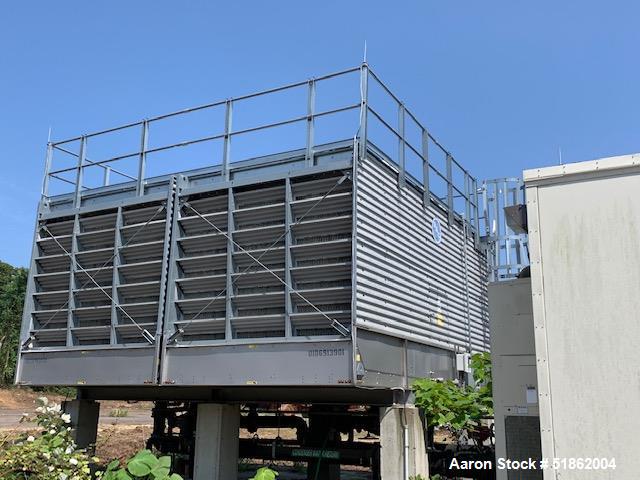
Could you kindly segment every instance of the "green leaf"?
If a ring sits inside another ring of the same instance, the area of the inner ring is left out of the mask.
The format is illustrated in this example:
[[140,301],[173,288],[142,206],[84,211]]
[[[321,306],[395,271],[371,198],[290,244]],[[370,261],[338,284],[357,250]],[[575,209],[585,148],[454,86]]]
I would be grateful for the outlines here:
[[117,459],[110,462],[107,467],[106,472],[110,472],[114,470],[119,467],[120,463],[118,459]]
[[122,469],[118,471],[115,478],[117,480],[132,480],[132,478],[129,474],[125,469]]
[[164,467],[170,468],[172,461],[171,457],[169,456],[161,456],[163,457],[159,457],[158,462],[159,460],[159,466]]
[[168,476],[170,471],[169,467],[156,466],[151,472],[151,476],[156,480],[162,480],[164,479]]
[[128,462],[127,466],[127,470],[133,475],[137,477],[143,477],[148,475],[151,471],[151,467],[142,460],[146,457],[138,458],[134,457]]
[[136,453],[133,458],[138,458],[143,456],[152,455],[154,454],[149,450],[147,449],[143,449]]
[[167,479],[170,480],[183,480],[183,477],[175,473],[174,473]]
[[279,475],[277,471],[271,470],[270,468],[266,467],[262,467],[257,470],[256,475],[249,480],[273,480]]
[[135,455],[133,458],[134,459],[142,462],[148,466],[152,469],[158,465],[158,460],[156,456],[151,452],[147,450],[143,450]]

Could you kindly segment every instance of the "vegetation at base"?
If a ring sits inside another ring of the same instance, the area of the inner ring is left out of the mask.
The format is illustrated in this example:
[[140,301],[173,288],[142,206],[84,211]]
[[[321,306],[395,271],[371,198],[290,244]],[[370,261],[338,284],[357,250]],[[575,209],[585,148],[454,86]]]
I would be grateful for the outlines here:
[[96,475],[102,480],[183,480],[181,476],[175,473],[170,473],[172,461],[171,456],[163,456],[157,457],[154,453],[149,450],[142,450],[126,461],[123,467],[118,460],[113,460],[109,464],[104,472],[100,472]]
[[123,418],[128,416],[130,412],[126,409],[122,408],[115,408],[110,411],[109,416],[110,417],[119,418]]
[[[149,450],[142,450],[121,465],[120,460],[112,460],[103,471],[95,469],[100,460],[89,455],[86,450],[78,448],[71,435],[70,415],[62,413],[60,405],[52,403],[44,396],[38,400],[37,416],[33,420],[40,429],[39,433],[26,433],[15,440],[0,439],[0,479],[7,480],[183,480],[181,476],[171,472],[172,460],[170,456],[157,456]],[[22,421],[32,421],[26,413]]]
[[[60,405],[50,403],[44,396],[39,401],[35,423],[40,429],[39,434],[25,434],[16,441],[12,442],[0,440],[0,478],[4,480],[89,480],[91,476],[90,463],[98,460],[90,457],[85,450],[78,449],[71,436],[70,416],[61,412]],[[28,416],[24,416],[22,420],[28,420]]]
[[476,384],[475,386],[462,386],[455,380],[423,379],[415,381],[413,385],[416,401],[416,405],[424,410],[429,428],[439,427],[458,432],[464,430],[473,431],[480,427],[480,420],[493,416],[491,362],[489,353],[485,352],[472,355],[470,364]]
[[257,470],[255,476],[248,480],[275,480],[279,473],[273,470],[268,467],[262,467]]
[[27,269],[14,267],[4,262],[0,262],[0,385],[6,385],[14,382],[15,370],[22,315],[27,279]]

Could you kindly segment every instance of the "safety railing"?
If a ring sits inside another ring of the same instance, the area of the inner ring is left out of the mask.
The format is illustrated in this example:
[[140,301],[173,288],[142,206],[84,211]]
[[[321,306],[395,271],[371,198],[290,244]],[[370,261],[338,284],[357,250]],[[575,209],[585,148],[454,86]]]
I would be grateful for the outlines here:
[[[361,134],[363,149],[370,143],[380,148],[398,167],[400,183],[402,187],[409,178],[422,187],[425,203],[431,198],[442,204],[447,210],[450,224],[457,214],[470,226],[469,230],[478,239],[479,226],[478,191],[477,181],[429,131],[410,110],[372,70],[365,65],[366,72],[363,76],[363,107],[367,113],[364,118]],[[395,123],[390,118],[396,118]],[[393,143],[397,143],[395,150]]]
[[505,207],[514,207],[520,205],[525,205],[525,191],[523,181],[518,178],[501,178],[484,181],[481,188],[482,206],[482,241],[487,246],[489,267],[489,281],[506,280],[516,278],[523,268],[529,265],[528,248],[528,234],[520,231],[516,231],[508,225]]
[[[320,145],[358,137],[362,156],[369,147],[377,148],[397,166],[401,187],[408,182],[422,189],[426,204],[433,199],[448,210],[450,223],[457,216],[469,224],[471,233],[478,238],[479,226],[478,182],[429,131],[406,106],[366,64],[300,82],[161,115],[109,129],[48,143],[42,194],[45,199],[62,194],[73,195],[74,206],[79,206],[83,195],[90,190],[120,184],[135,185],[136,195],[143,195],[146,180],[166,174],[217,166],[224,181],[229,179],[230,165],[239,161],[274,153],[274,144],[281,151],[302,150],[309,165],[314,165],[314,151]],[[269,133],[267,138],[255,138],[262,133]]]

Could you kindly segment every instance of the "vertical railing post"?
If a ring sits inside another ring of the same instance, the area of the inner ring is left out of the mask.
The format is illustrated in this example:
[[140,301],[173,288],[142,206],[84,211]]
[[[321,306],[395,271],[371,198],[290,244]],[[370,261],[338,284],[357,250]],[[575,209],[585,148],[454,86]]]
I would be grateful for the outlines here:
[[[505,258],[507,267],[507,271],[508,277],[511,273],[511,240],[510,236],[513,232],[508,225],[506,215],[501,215],[502,219],[502,231],[504,235]],[[502,195],[503,199],[502,208],[499,212],[504,212],[504,208],[508,206],[509,203],[508,198],[508,182],[506,179],[503,184]],[[501,219],[497,216],[498,221]]]
[[453,187],[452,166],[452,157],[448,152],[446,155],[446,167],[447,189],[447,197],[448,217],[448,221],[449,225],[452,225],[454,217]]
[[495,237],[494,265],[496,270],[496,280],[499,279],[500,254],[502,247],[500,238],[501,234],[500,215],[499,216],[500,206],[499,204],[500,200],[500,181],[493,182],[493,196],[494,200],[493,207],[493,219],[491,227],[491,236]]
[[360,138],[360,159],[365,158],[367,147],[367,130],[368,108],[368,86],[369,68],[367,64],[363,63],[360,70],[361,107],[360,116],[360,130],[359,134]]
[[473,190],[472,197],[474,201],[474,214],[475,236],[475,242],[476,246],[479,245],[480,235],[480,222],[478,190],[477,182],[477,178],[472,178],[472,188]]
[[465,213],[465,218],[464,220],[470,227],[471,223],[471,201],[470,190],[471,192],[470,183],[470,177],[467,171],[464,171],[464,191]]
[[429,154],[428,147],[429,135],[427,130],[423,128],[422,131],[422,143],[423,185],[423,199],[424,207],[428,208],[430,204],[430,200],[429,169],[430,169],[429,162]]
[[315,80],[311,79],[308,83],[307,119],[306,132],[306,162],[307,166],[312,166],[314,162],[314,136],[315,92],[316,91]]
[[105,166],[103,173],[103,186],[108,186],[110,183],[110,181],[111,167],[107,166]]
[[232,119],[232,100],[230,99],[226,101],[225,108],[225,126],[223,144],[222,175],[224,182],[230,179],[229,171],[231,139]]
[[398,140],[398,156],[399,178],[399,184],[400,188],[405,188],[405,173],[406,169],[405,160],[405,107],[403,103],[399,103],[398,108],[398,131],[399,135]]
[[85,159],[86,153],[86,138],[83,134],[80,141],[80,149],[78,157],[78,161],[76,173],[76,180],[74,200],[74,207],[79,208],[81,204],[81,198],[83,178],[83,167]]
[[488,191],[491,185],[485,180],[482,185],[482,209],[484,222],[485,232],[484,230],[485,236],[490,237],[491,235],[490,221],[489,214],[490,216],[489,205],[489,195]]
[[137,185],[136,192],[137,196],[142,196],[144,193],[144,181],[146,169],[146,152],[148,145],[149,122],[145,119],[142,123],[141,140],[140,149],[138,170]]
[[53,145],[49,140],[47,143],[47,148],[46,152],[45,163],[44,176],[42,186],[42,193],[41,191],[43,197],[48,197],[49,175],[51,168],[52,159],[53,153]]

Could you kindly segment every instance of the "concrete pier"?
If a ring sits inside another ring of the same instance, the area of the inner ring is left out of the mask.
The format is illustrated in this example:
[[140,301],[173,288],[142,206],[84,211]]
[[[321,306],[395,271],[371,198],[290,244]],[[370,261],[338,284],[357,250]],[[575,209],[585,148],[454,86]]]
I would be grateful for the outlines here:
[[428,464],[423,423],[416,407],[402,404],[389,407],[381,407],[380,412],[380,471],[382,480],[395,480],[406,479],[420,475],[424,478],[428,478]]
[[239,444],[240,412],[240,405],[205,403],[200,403],[197,409],[194,474],[193,480],[227,480],[237,478]]
[[100,404],[92,400],[70,400],[62,402],[62,408],[65,413],[69,414],[71,418],[72,436],[79,448],[86,449],[90,451],[94,450],[97,437]]

